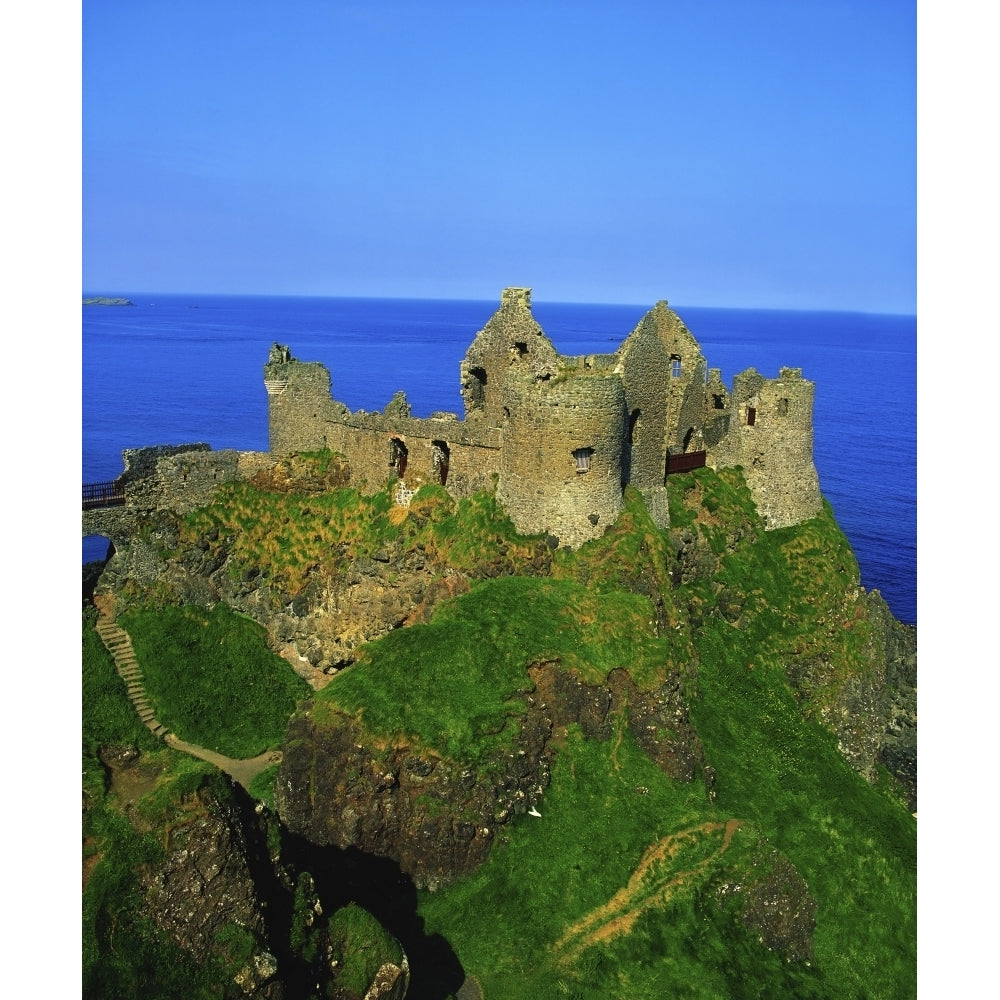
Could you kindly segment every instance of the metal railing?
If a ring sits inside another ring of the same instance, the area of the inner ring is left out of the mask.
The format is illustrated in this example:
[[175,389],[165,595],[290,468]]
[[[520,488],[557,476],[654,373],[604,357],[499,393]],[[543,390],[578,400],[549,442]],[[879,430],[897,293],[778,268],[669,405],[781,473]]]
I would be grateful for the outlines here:
[[82,491],[82,504],[84,510],[106,507],[124,505],[126,501],[124,488],[116,484],[117,480],[111,481],[83,484]]

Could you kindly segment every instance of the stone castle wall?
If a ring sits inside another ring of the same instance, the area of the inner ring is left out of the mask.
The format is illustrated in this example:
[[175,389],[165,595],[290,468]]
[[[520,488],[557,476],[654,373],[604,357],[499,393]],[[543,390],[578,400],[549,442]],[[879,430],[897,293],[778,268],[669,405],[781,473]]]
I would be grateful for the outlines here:
[[492,487],[500,467],[501,433],[494,428],[469,426],[453,417],[449,419],[391,418],[378,413],[353,413],[341,419],[329,422],[324,429],[324,445],[345,455],[350,468],[352,484],[365,491],[374,492],[391,478],[403,478],[408,488],[414,490],[425,484],[443,484],[456,498]]
[[731,404],[732,427],[723,447],[712,456],[718,465],[740,465],[758,509],[768,529],[790,526],[817,515],[822,510],[822,498],[813,458],[813,434],[812,415],[815,384],[802,378],[801,369],[781,368],[777,379],[767,379],[752,369],[735,376]]
[[621,352],[620,371],[626,394],[628,412],[626,428],[626,446],[624,454],[625,480],[642,492],[664,485],[667,444],[665,430],[668,418],[668,398],[664,390],[671,378],[671,362],[668,349],[657,335],[644,335],[641,328],[626,339]]
[[273,464],[271,453],[228,450],[213,451],[207,443],[123,450],[124,471],[115,481],[124,488],[125,505],[82,511],[82,535],[101,535],[110,539],[116,550],[122,551],[135,536],[144,512],[167,509],[185,514],[209,503],[218,487],[224,483],[251,478],[256,472]]
[[117,480],[125,486],[126,505],[132,508],[151,510],[169,508],[183,514],[209,503],[216,488],[224,483],[249,478],[261,469],[269,466],[273,461],[269,453],[228,450],[212,450],[205,444],[126,449],[123,454],[126,470]]
[[268,394],[271,453],[279,456],[298,451],[316,451],[326,448],[342,453],[349,463],[352,485],[371,493],[379,489],[390,479],[403,478],[410,490],[429,483],[444,484],[456,497],[491,488],[499,471],[502,432],[484,422],[460,421],[455,414],[440,413],[427,418],[412,418],[404,396],[400,393],[380,412],[353,411],[331,397],[331,378],[326,368],[318,363],[299,362],[277,344],[264,371]]
[[248,477],[274,459],[296,452],[330,449],[346,456],[353,486],[370,493],[397,479],[411,492],[426,484],[441,484],[457,498],[496,486],[498,498],[521,532],[553,534],[572,548],[602,534],[622,510],[624,485],[639,488],[658,527],[670,526],[666,486],[667,454],[705,451],[709,467],[741,466],[767,529],[795,524],[820,512],[822,500],[812,454],[812,406],[815,386],[798,369],[782,368],[777,379],[767,379],[752,369],[737,376],[730,393],[717,369],[708,370],[698,342],[664,300],[646,313],[616,353],[562,358],[530,313],[530,289],[505,288],[499,308],[475,337],[459,367],[466,418],[444,413],[416,419],[401,392],[380,412],[352,411],[333,397],[330,372],[320,363],[296,361],[288,348],[275,343],[263,371],[269,411],[270,453],[213,452],[204,444],[125,451],[126,470],[122,477],[129,509],[167,507],[185,511],[207,502],[219,483]]
[[608,370],[540,381],[516,372],[508,376],[503,403],[510,414],[505,430],[497,497],[520,532],[554,534],[562,545],[573,547],[600,535],[616,520],[622,508],[623,458],[626,415],[625,391],[620,378]]

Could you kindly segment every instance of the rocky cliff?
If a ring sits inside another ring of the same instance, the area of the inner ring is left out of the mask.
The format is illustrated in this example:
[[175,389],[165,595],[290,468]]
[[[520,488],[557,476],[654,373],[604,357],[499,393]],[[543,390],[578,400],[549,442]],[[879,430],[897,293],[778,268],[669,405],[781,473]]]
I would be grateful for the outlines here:
[[[688,919],[741,956],[732,969],[752,969],[786,996],[862,996],[850,977],[888,946],[876,935],[862,958],[829,936],[858,916],[820,859],[836,857],[842,877],[900,882],[881,910],[909,929],[911,889],[909,812],[916,812],[916,629],[897,623],[877,592],[864,592],[853,556],[829,509],[804,524],[766,532],[739,470],[699,470],[669,480],[671,527],[658,529],[636,492],[626,490],[626,510],[604,537],[568,553],[543,536],[521,537],[488,494],[457,502],[439,488],[426,487],[403,509],[386,493],[365,497],[350,488],[350,469],[327,456],[298,457],[259,472],[253,483],[226,483],[210,506],[183,515],[157,510],[107,564],[96,589],[119,608],[223,602],[264,624],[270,644],[314,689],[290,719],[268,805],[234,812],[198,798],[201,818],[143,882],[165,929],[199,962],[218,955],[218,912],[230,908],[259,947],[239,970],[245,995],[278,997],[292,979],[319,971],[335,992],[338,935],[320,917],[349,883],[406,950],[388,989],[416,996],[472,995],[476,977],[490,996],[515,996],[572,982],[580,995],[657,996],[652,986],[608,986],[659,940],[648,921],[670,912],[678,935]],[[282,872],[249,833],[264,815],[309,862]],[[533,937],[511,958],[492,935],[516,901]],[[850,852],[863,827],[880,860],[860,876]],[[727,990],[708,943],[686,966]],[[263,883],[299,918],[267,922]],[[461,963],[434,928],[446,928],[464,950]],[[510,879],[521,870],[543,903]],[[894,980],[910,982],[909,964]]]

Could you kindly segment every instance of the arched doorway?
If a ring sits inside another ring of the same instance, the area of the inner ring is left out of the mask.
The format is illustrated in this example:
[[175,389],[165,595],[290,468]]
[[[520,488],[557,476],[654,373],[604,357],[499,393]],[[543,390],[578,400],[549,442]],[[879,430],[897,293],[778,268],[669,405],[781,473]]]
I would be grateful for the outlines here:
[[404,479],[408,456],[408,450],[402,439],[398,437],[392,437],[390,440],[390,455],[389,464],[399,479]]
[[432,468],[439,482],[443,486],[446,484],[450,461],[450,449],[445,441],[435,440],[432,443]]

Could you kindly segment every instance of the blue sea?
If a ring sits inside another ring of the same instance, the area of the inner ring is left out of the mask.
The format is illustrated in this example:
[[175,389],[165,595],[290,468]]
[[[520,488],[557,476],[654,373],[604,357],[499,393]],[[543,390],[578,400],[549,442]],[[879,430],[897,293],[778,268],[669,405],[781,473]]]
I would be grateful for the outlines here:
[[[442,410],[462,414],[458,366],[471,340],[500,302],[454,301],[137,294],[115,291],[135,303],[132,307],[83,306],[83,482],[109,480],[123,471],[122,448],[207,441],[215,448],[268,450],[267,401],[262,372],[272,342],[285,343],[299,360],[323,362],[331,371],[334,396],[352,409],[381,410],[397,389],[404,389],[416,417]],[[898,620],[916,623],[916,316],[684,307],[672,303],[701,345],[709,366],[721,368],[723,380],[731,387],[733,376],[749,367],[774,378],[781,366],[802,367],[804,377],[815,382],[815,459],[821,486],[858,558],[865,587],[880,590]],[[533,315],[562,354],[613,352],[653,303],[635,306],[533,302]],[[106,555],[106,540],[88,537],[83,544],[84,562]]]

